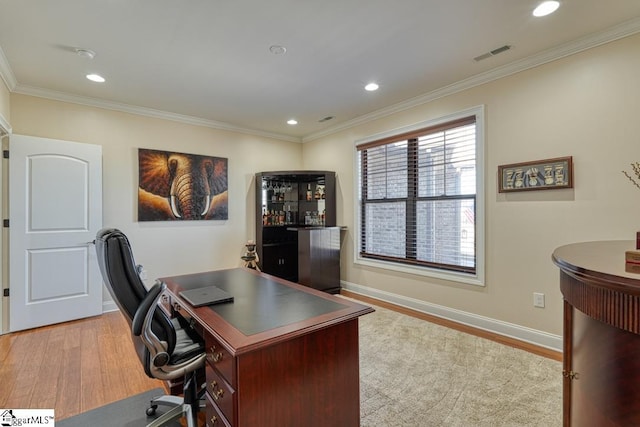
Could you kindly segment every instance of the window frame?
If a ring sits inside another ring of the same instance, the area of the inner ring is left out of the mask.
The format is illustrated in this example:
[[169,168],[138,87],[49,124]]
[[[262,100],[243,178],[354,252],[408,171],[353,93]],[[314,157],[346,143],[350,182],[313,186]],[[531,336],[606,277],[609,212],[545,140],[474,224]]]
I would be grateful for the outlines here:
[[[372,135],[355,141],[353,146],[354,160],[353,174],[354,190],[354,222],[355,226],[354,241],[354,264],[378,268],[468,284],[484,286],[485,282],[485,202],[484,177],[485,173],[484,152],[484,106],[481,105],[430,120]],[[476,137],[476,211],[475,215],[476,261],[475,273],[464,272],[431,267],[424,265],[413,265],[409,263],[395,261],[391,259],[364,257],[360,254],[362,240],[362,200],[359,164],[359,148],[378,145],[386,140],[394,140],[427,128],[433,128],[461,120],[475,115]]]

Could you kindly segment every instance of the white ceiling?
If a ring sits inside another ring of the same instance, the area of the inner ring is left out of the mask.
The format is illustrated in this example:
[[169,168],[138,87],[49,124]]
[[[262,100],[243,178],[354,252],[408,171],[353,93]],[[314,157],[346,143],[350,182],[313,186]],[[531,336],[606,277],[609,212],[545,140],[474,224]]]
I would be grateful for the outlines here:
[[[563,0],[556,14],[537,19],[530,14],[540,0],[73,0],[0,0],[0,74],[12,91],[130,111],[291,140],[304,141],[439,94],[452,88],[473,84],[522,69],[607,41],[640,31],[640,0]],[[473,58],[505,45],[513,46],[510,50],[479,62]],[[108,80],[103,84],[92,83],[83,77],[89,72],[99,73]],[[75,55],[75,48],[91,49],[97,54],[93,60]],[[364,92],[363,85],[374,80],[381,86],[377,92]],[[285,54],[273,55],[268,47],[279,44],[287,49]],[[285,120],[295,117],[300,124],[290,127]],[[326,116],[335,116],[331,121],[318,122]]]

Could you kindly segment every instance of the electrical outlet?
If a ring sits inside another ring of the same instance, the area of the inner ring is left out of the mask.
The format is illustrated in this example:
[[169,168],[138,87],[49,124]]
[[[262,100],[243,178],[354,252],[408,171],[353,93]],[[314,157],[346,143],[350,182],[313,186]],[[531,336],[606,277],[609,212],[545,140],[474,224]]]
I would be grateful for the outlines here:
[[533,295],[533,303],[534,307],[538,307],[543,308],[545,307],[545,295],[542,293],[538,293],[534,292]]

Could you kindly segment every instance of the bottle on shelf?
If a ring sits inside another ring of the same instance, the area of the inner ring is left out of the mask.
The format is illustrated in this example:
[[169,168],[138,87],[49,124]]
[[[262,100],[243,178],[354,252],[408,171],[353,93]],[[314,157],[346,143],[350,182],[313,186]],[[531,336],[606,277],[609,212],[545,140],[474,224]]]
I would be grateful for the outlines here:
[[311,184],[309,183],[307,184],[306,199],[307,201],[311,201],[313,197],[312,194],[311,188]]

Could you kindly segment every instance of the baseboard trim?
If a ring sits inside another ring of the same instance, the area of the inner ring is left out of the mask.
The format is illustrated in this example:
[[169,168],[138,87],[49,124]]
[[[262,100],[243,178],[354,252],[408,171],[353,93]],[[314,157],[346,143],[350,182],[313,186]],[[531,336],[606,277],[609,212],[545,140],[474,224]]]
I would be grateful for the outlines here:
[[426,320],[486,338],[557,360],[562,360],[562,337],[560,336],[502,321],[470,313],[396,294],[344,281],[341,281],[344,296],[351,296],[357,299],[368,298],[375,300],[370,303],[382,302],[402,312],[408,310],[414,312],[405,314],[415,315]]
[[102,308],[103,315],[105,313],[119,310],[117,306],[114,301],[110,300],[112,301],[103,301]]

